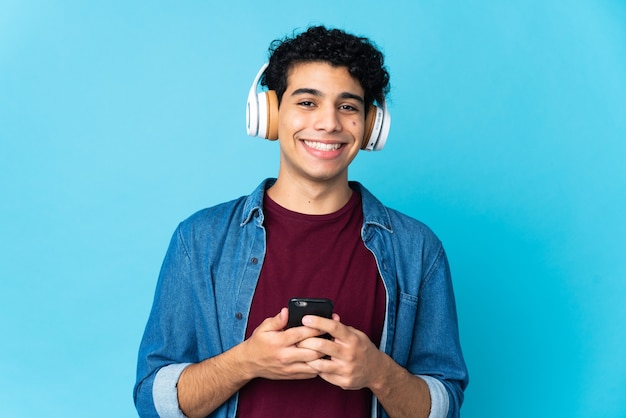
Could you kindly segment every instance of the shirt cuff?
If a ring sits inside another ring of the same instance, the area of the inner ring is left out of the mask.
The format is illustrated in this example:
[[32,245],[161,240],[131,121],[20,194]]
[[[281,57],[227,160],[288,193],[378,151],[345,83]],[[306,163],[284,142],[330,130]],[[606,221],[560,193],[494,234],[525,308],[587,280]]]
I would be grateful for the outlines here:
[[155,408],[158,414],[162,418],[186,418],[179,407],[177,392],[177,384],[182,371],[191,363],[181,363],[179,364],[171,364],[160,369],[156,375],[153,383],[152,394]]
[[431,401],[431,410],[428,418],[446,418],[449,410],[449,400],[448,393],[442,382],[437,379],[430,376],[422,375],[417,376],[425,381],[429,389]]

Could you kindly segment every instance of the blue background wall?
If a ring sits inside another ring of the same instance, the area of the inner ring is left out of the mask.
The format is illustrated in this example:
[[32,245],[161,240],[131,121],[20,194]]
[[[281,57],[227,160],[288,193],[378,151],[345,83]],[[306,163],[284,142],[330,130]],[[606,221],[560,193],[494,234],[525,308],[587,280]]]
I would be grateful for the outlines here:
[[372,37],[385,52],[392,76],[390,107],[393,117],[391,136],[384,152],[359,155],[350,176],[363,182],[387,204],[429,223],[445,243],[454,275],[462,340],[472,379],[466,395],[463,417],[626,417],[626,256],[626,144],[626,4],[621,1],[439,1],[382,2],[378,1],[252,2],[106,2],[2,0],[0,12],[0,416],[135,417],[131,394],[137,350],[163,254],[176,223],[196,210],[249,192],[263,178],[277,173],[277,144],[245,137],[244,110],[247,91],[271,40],[310,24],[323,23]]

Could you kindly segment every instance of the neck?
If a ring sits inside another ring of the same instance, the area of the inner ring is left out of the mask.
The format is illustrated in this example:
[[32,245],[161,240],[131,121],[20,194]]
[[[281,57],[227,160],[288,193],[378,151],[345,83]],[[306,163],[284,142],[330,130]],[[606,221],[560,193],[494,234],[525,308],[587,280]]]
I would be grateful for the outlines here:
[[332,184],[300,181],[294,182],[290,180],[285,180],[280,174],[276,182],[267,192],[270,198],[283,207],[292,211],[305,214],[319,215],[331,213],[335,212],[343,207],[348,201],[352,195],[352,191],[349,186],[347,179]]

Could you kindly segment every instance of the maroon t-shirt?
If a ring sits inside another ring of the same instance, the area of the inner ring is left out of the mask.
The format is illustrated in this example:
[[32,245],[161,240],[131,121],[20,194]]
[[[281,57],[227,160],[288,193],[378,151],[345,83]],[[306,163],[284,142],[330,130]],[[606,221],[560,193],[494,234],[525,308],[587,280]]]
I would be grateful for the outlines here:
[[[379,276],[374,256],[364,245],[360,237],[363,220],[360,194],[353,192],[351,199],[344,207],[335,213],[324,215],[307,215],[290,211],[278,205],[266,196],[264,200],[265,225],[267,236],[267,249],[265,259],[252,303],[246,334],[247,339],[263,320],[277,314],[291,297],[330,298],[334,303],[334,311],[340,315],[342,323],[363,331],[375,345],[379,345],[384,322],[386,294],[383,282]],[[242,418],[255,417],[342,417],[370,417],[372,396],[371,391],[364,389],[354,391],[344,390],[319,378],[314,379],[282,381],[255,379],[241,389],[239,395],[238,416]]]

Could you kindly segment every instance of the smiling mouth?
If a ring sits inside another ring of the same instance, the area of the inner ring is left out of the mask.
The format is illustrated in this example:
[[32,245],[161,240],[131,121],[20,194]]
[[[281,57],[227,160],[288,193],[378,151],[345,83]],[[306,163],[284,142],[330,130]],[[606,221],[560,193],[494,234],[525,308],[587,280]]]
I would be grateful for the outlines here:
[[343,146],[343,144],[339,143],[331,143],[331,144],[320,142],[303,140],[304,144],[309,147],[317,150],[324,151],[333,151],[337,150]]

